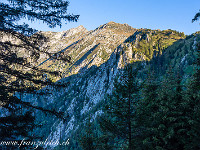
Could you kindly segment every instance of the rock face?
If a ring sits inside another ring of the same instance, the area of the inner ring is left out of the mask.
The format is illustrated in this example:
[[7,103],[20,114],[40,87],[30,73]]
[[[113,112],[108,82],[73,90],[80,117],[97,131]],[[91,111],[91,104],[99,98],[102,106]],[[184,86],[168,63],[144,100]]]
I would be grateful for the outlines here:
[[[62,64],[55,61],[49,60],[49,62],[41,63],[43,64],[39,67],[48,68],[48,65],[55,69],[62,69],[64,78],[57,82],[66,82],[70,81],[70,84],[68,88],[55,89],[47,87],[53,94],[39,97],[32,95],[24,95],[23,99],[34,102],[34,104],[49,108],[55,108],[66,112],[66,116],[69,116],[69,121],[65,123],[59,120],[48,121],[51,126],[46,130],[41,131],[42,136],[48,131],[46,136],[47,136],[49,140],[58,140],[61,136],[63,140],[65,140],[70,137],[72,132],[84,123],[89,113],[94,113],[93,119],[102,113],[102,109],[97,109],[106,94],[111,93],[113,86],[113,82],[116,75],[119,71],[124,66],[121,53],[123,49],[123,45],[121,45],[129,36],[135,33],[136,29],[133,28],[127,25],[123,25],[112,22],[110,22],[92,31],[87,31],[82,26],[62,33],[42,32],[40,33],[51,38],[49,38],[50,51],[55,50],[54,46],[61,49],[65,49],[64,53],[68,55],[72,58],[72,62],[70,65],[66,63]],[[38,117],[40,121],[49,119],[38,112]],[[122,55],[127,58],[131,55],[126,53]],[[49,43],[43,45],[44,48]],[[123,32],[124,29],[127,32]]]
[[[54,36],[51,37],[50,43],[52,44],[51,49],[52,52],[54,48],[55,49],[65,49],[64,53],[68,55],[72,58],[72,64],[66,64],[55,62],[46,62],[52,65],[50,66],[52,67],[57,67],[57,69],[64,70],[63,76],[66,77],[72,74],[77,74],[80,70],[83,71],[83,69],[87,69],[94,65],[99,66],[103,63],[107,61],[114,50],[116,48],[131,35],[137,30],[127,25],[122,25],[112,22],[110,22],[92,31],[88,31],[81,26],[75,29],[64,32],[65,37],[63,37],[63,33],[54,33]],[[56,38],[56,41],[54,37],[61,37],[63,38]],[[118,30],[119,26],[121,27],[120,30]],[[126,33],[121,31],[126,30]]]
[[[92,120],[103,113],[101,106],[104,101],[105,94],[111,94],[113,89],[113,83],[116,76],[120,74],[126,64],[140,62],[143,68],[142,73],[149,69],[147,63],[151,65],[150,60],[156,58],[152,63],[159,63],[158,55],[159,57],[163,53],[163,61],[159,64],[161,70],[172,63],[175,67],[177,63],[191,65],[188,60],[193,56],[193,46],[195,50],[195,45],[199,40],[199,35],[195,34],[184,40],[185,36],[175,31],[169,30],[164,31],[144,29],[135,29],[126,24],[119,24],[114,22],[110,22],[90,31],[88,31],[82,26],[61,32],[40,32],[28,38],[31,41],[37,40],[37,35],[42,35],[48,39],[47,41],[41,41],[40,48],[42,51],[46,51],[50,53],[60,53],[71,57],[71,63],[50,59],[49,56],[41,52],[37,64],[41,68],[53,70],[58,70],[62,72],[62,79],[58,77],[59,82],[70,82],[70,85],[66,88],[57,88],[47,87],[42,90],[48,89],[53,94],[44,96],[28,95],[23,95],[23,99],[37,105],[50,109],[54,109],[64,111],[68,121],[64,122],[56,118],[50,119],[37,110],[35,114],[41,124],[45,121],[45,129],[36,130],[35,132],[44,136],[50,140],[66,140],[73,137],[73,134],[81,128],[84,124],[89,115],[92,114],[91,119]],[[2,40],[20,43],[21,41],[15,40],[9,35],[2,35]],[[172,51],[176,52],[177,58],[169,59],[169,53],[173,53]],[[185,72],[187,72],[188,67],[185,67]]]

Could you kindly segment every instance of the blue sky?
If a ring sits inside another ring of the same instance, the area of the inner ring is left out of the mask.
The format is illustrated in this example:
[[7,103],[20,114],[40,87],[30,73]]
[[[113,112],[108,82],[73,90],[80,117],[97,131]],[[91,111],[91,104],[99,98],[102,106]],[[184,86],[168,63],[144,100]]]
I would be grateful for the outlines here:
[[31,26],[39,30],[46,31],[62,31],[82,25],[89,30],[92,30],[105,23],[112,21],[119,23],[126,23],[135,28],[139,28],[160,29],[162,30],[167,29],[173,29],[181,32],[185,32],[185,34],[190,34],[200,30],[200,21],[193,23],[191,21],[196,13],[200,10],[200,0],[97,0],[69,0],[70,4],[68,10],[69,13],[78,14],[80,15],[79,21],[76,23],[71,22],[67,24],[63,24],[62,28],[57,27],[52,29],[45,25],[41,22],[34,22]]

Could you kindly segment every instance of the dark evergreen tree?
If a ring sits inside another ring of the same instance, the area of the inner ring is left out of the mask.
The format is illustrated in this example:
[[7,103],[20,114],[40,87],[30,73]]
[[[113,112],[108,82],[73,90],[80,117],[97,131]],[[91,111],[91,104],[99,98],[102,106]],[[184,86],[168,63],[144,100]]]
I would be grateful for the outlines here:
[[82,133],[80,139],[80,144],[83,150],[92,150],[97,149],[97,138],[95,134],[94,134],[95,132],[94,125],[91,121],[91,117],[90,116],[87,120],[85,127],[85,130],[82,130]]
[[67,14],[67,10],[69,3],[67,0],[59,0],[55,1],[49,0],[33,0],[35,1],[29,0],[25,0],[27,1],[21,0],[4,0],[6,1],[0,3],[0,21],[1,19],[0,26],[0,30],[11,30],[19,32],[30,35],[36,31],[28,26],[29,25],[25,23],[23,24],[18,24],[18,21],[22,19],[27,19],[31,21],[41,20],[42,21],[50,27],[52,28],[58,26],[62,27],[62,20],[67,21],[77,21],[79,16],[80,15]]
[[198,47],[197,52],[197,58],[194,64],[195,68],[195,72],[192,77],[189,83],[187,93],[187,106],[188,110],[186,112],[188,119],[188,123],[190,124],[190,128],[188,129],[187,134],[189,135],[188,140],[187,147],[193,149],[200,149],[200,146],[198,141],[200,140],[200,133],[198,127],[199,129],[200,121],[200,100],[200,44],[198,44],[197,47]]
[[196,114],[200,114],[194,111],[196,107],[193,102],[189,99],[187,95],[184,87],[181,82],[182,80],[179,74],[176,76],[172,75],[174,74],[171,70],[167,75],[163,82],[159,83],[154,80],[147,80],[143,90],[143,94],[144,98],[140,102],[138,106],[136,117],[136,128],[138,128],[140,132],[136,138],[136,141],[137,149],[199,149],[199,145],[197,141],[199,141],[199,136],[197,127],[199,124]]
[[[101,125],[104,130],[113,136],[110,137],[114,136],[113,146],[117,148],[123,147],[125,148],[126,147],[131,150],[133,149],[133,145],[132,143],[133,139],[133,135],[135,131],[134,126],[135,109],[140,98],[139,93],[139,88],[140,90],[139,84],[137,78],[137,69],[133,70],[131,65],[125,68],[123,74],[117,78],[116,79],[114,85],[114,90],[112,95],[108,96],[105,115],[106,119],[101,120]],[[128,143],[127,145],[125,144]]]
[[135,137],[133,142],[135,149],[150,149],[149,144],[148,146],[147,141],[145,138],[151,135],[151,131],[148,129],[148,125],[150,121],[151,123],[152,117],[156,117],[151,114],[153,114],[157,111],[158,107],[159,104],[157,103],[158,95],[158,89],[159,83],[156,81],[155,74],[151,73],[153,74],[149,74],[148,77],[142,86],[142,99],[139,101],[138,106],[136,109],[135,124],[135,128],[137,132],[135,132],[134,137]]
[[198,14],[197,12],[192,20],[192,22],[199,20],[200,14],[200,12],[198,12]]

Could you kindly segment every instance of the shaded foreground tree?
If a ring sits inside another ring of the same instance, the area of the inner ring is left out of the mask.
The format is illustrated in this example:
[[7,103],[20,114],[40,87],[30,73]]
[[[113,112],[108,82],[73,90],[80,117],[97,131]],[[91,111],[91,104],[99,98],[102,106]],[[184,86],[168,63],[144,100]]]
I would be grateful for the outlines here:
[[62,27],[62,20],[67,21],[77,21],[79,16],[79,15],[68,14],[67,12],[67,8],[69,4],[70,3],[66,0],[59,0],[55,1],[49,0],[33,0],[35,1],[29,0],[25,0],[27,1],[21,0],[6,0],[8,1],[4,1],[4,3],[0,3],[0,21],[1,19],[0,26],[0,30],[6,30],[10,29],[21,33],[30,35],[31,34],[35,32],[36,30],[29,27],[29,25],[25,23],[20,25],[19,23],[18,25],[18,21],[22,19],[27,19],[31,21],[40,20],[51,28],[58,26]]
[[[65,87],[66,83],[59,84],[42,78],[44,73],[48,73],[55,76],[59,75],[59,72],[45,70],[34,66],[39,58],[40,53],[45,53],[49,55],[49,57],[56,58],[52,57],[56,54],[50,54],[46,51],[41,51],[39,47],[47,39],[39,34],[34,34],[35,40],[31,40],[27,35],[31,35],[37,31],[31,28],[25,23],[21,25],[17,22],[21,19],[27,19],[33,21],[40,20],[47,24],[51,28],[58,26],[62,27],[62,20],[67,21],[77,21],[79,16],[80,15],[71,15],[67,13],[67,9],[69,2],[65,0],[59,0],[55,1],[49,0],[34,0],[36,1],[28,0],[8,0],[0,3],[0,33],[10,34],[12,37],[22,40],[21,44],[15,42],[13,43],[9,41],[0,41],[0,105],[1,109],[0,118],[0,141],[9,140],[14,140],[18,141],[24,139],[31,140],[37,137],[31,133],[32,129],[37,125],[34,122],[34,117],[33,113],[35,109],[40,110],[45,113],[54,115],[62,119],[66,120],[63,112],[59,112],[55,110],[49,110],[42,107],[33,105],[29,102],[22,101],[20,97],[21,93],[44,94],[51,94],[43,90],[39,92],[37,90],[47,85]],[[27,58],[17,56],[16,51],[19,49],[25,49],[30,52],[31,61],[27,60]],[[9,145],[1,145],[1,148],[11,149],[14,148]],[[70,59],[67,55],[64,61],[70,62]]]
[[93,122],[91,122],[91,116],[88,117],[90,118],[87,118],[85,127],[83,131],[82,131],[80,136],[79,143],[83,150],[92,150],[97,149],[97,136],[94,134],[95,130],[95,126]]
[[200,16],[200,12],[196,13],[196,14],[192,20],[192,22],[194,22],[198,20],[199,20]]
[[[133,70],[131,65],[125,68],[122,76],[116,79],[115,83],[114,84],[114,90],[112,95],[108,96],[107,101],[107,103],[105,111],[105,116],[103,116],[100,120],[100,124],[101,128],[104,133],[104,139],[108,142],[104,143],[107,148],[112,142],[113,144],[112,146],[118,149],[127,147],[130,150],[134,149],[133,144],[133,136],[136,131],[135,132],[134,123],[134,119],[136,111],[135,110],[138,102],[140,98],[140,93],[139,95],[140,88],[139,83],[137,79],[137,69]],[[110,137],[106,137],[105,135],[110,135]]]

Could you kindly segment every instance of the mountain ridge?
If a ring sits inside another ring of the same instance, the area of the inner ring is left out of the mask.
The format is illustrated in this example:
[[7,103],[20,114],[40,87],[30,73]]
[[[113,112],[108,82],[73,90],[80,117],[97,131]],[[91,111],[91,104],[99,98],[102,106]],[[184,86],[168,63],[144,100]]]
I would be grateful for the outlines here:
[[[121,75],[124,67],[128,64],[130,64],[135,68],[140,68],[138,77],[141,82],[145,79],[145,75],[153,68],[158,75],[164,75],[169,66],[176,68],[181,67],[183,71],[183,75],[185,80],[191,75],[193,67],[192,64],[195,58],[196,45],[200,40],[200,34],[195,34],[186,37],[183,33],[172,30],[166,30],[162,31],[158,30],[142,29],[135,29],[125,24],[121,24],[110,22],[88,32],[83,26],[77,29],[60,33],[53,33],[49,32],[40,34],[46,34],[47,38],[49,35],[49,41],[41,43],[41,49],[55,54],[63,50],[63,56],[69,55],[72,61],[71,64],[54,59],[50,59],[41,65],[39,66],[44,69],[58,70],[63,72],[62,78],[58,78],[54,81],[61,82],[70,82],[69,86],[65,88],[54,88],[50,86],[40,90],[48,89],[53,94],[46,96],[39,96],[27,94],[22,94],[22,99],[25,101],[29,101],[36,105],[50,109],[54,109],[64,111],[66,117],[69,116],[68,121],[64,122],[56,118],[50,119],[36,110],[36,117],[38,122],[48,122],[48,125],[43,128],[45,129],[40,130],[40,134],[45,136],[50,140],[65,140],[70,137],[71,143],[75,145],[78,140],[75,136],[81,132],[81,128],[86,122],[87,118],[91,115],[91,120],[94,121],[96,117],[103,113],[102,106],[106,94],[111,94],[113,89],[113,84],[116,77]],[[42,59],[42,55],[38,60],[42,62],[48,59],[46,54]],[[36,134],[38,131],[36,128]],[[48,148],[53,149],[54,147]]]

